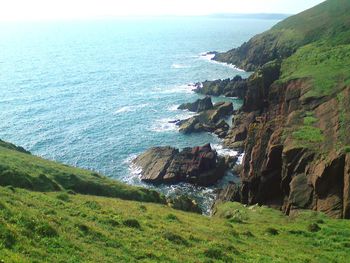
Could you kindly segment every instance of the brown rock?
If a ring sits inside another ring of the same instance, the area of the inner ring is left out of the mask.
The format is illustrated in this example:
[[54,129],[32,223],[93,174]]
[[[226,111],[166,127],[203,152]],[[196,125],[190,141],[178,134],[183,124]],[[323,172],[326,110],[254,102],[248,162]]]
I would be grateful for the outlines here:
[[141,166],[143,170],[141,180],[148,182],[158,183],[162,182],[169,166],[174,157],[178,154],[178,150],[174,148],[170,147],[155,147],[140,155],[133,161],[136,165]]
[[194,184],[205,186],[211,185],[224,176],[226,168],[224,163],[217,155],[216,151],[211,149],[210,143],[201,147],[187,148],[184,149],[180,152],[176,149],[169,147],[160,147],[152,148],[141,155],[134,160],[134,163],[142,168],[141,180],[153,183],[170,183],[188,182]]
[[199,99],[193,103],[186,103],[182,104],[177,108],[180,109],[184,110],[186,109],[193,112],[201,112],[207,110],[209,110],[213,108],[213,103],[212,105],[211,97],[207,96],[205,98],[201,99]]
[[[233,113],[233,107],[232,103],[224,102],[214,104],[214,109],[203,111],[198,115],[185,120],[179,122],[179,131],[184,133],[205,132],[213,132],[218,129],[227,129],[228,131],[228,124],[222,122],[222,118],[223,119]],[[221,131],[227,131],[223,130]]]
[[344,187],[343,194],[344,192],[343,201],[343,217],[349,219],[350,219],[350,155],[349,152],[346,156],[344,171]]

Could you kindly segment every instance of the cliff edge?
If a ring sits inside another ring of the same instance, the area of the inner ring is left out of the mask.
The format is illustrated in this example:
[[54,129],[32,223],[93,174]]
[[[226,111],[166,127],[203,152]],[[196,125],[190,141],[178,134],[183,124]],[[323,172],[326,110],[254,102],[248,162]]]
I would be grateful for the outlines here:
[[234,126],[225,139],[226,146],[232,147],[243,142],[245,154],[243,161],[241,175],[241,185],[230,186],[222,192],[219,199],[238,201],[249,204],[267,204],[281,209],[288,215],[300,209],[311,209],[323,212],[335,218],[350,218],[350,51],[350,2],[342,0],[329,0],[317,6],[281,22],[269,31],[254,37],[240,47],[216,56],[215,59],[231,63],[248,70],[256,70],[247,81],[247,87],[243,107],[234,119]]

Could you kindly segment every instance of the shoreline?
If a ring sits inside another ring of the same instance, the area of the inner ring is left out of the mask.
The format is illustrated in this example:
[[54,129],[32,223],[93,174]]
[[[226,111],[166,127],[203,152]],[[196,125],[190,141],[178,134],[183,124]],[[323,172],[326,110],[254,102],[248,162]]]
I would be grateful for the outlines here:
[[[124,161],[128,164],[128,177],[125,177],[122,181],[132,185],[141,186],[159,191],[169,197],[173,195],[188,196],[197,202],[201,208],[203,214],[210,215],[212,211],[213,206],[217,200],[220,191],[232,183],[238,183],[240,179],[238,174],[235,174],[231,168],[227,167],[224,176],[214,184],[207,187],[199,186],[184,182],[173,184],[155,184],[143,182],[141,178],[142,174],[142,168],[134,164],[133,161],[135,157],[139,156],[139,154],[135,154]],[[207,132],[210,134],[218,141],[216,142],[212,141],[208,142],[221,158],[238,158],[234,165],[241,165],[244,155],[244,153],[238,150],[227,147],[224,143],[224,138],[220,138],[212,132]],[[229,101],[231,102],[238,99],[237,97],[229,97],[222,95],[218,96],[211,96],[216,102],[225,101]],[[197,99],[203,98],[203,94],[195,91],[199,86],[203,88],[203,82],[193,84],[187,84],[188,87],[193,87],[192,92],[196,94]],[[224,119],[229,121],[229,129],[232,129],[232,119],[235,114],[230,114]],[[181,112],[187,112],[190,117],[198,116],[198,113],[194,113],[187,110],[181,110]],[[179,111],[179,106],[172,105],[170,108],[173,112]],[[175,126],[175,121],[170,120],[167,122]],[[176,127],[176,132],[180,132],[178,127]],[[240,107],[233,110],[238,111],[242,105]],[[177,118],[175,114],[174,119]]]

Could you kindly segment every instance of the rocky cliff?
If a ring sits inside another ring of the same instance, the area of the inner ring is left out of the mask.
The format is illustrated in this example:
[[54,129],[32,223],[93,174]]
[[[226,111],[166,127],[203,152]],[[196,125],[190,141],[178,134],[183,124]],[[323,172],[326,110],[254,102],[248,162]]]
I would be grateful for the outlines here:
[[[299,209],[311,209],[324,212],[334,218],[350,218],[350,133],[350,72],[349,68],[350,58],[350,15],[350,1],[330,0],[314,8],[281,22],[271,30],[254,38],[237,49],[225,54],[230,54],[230,62],[250,70],[255,68],[255,72],[247,81],[247,86],[243,107],[234,119],[234,128],[230,130],[225,140],[226,145],[233,148],[243,144],[245,153],[241,175],[241,185],[231,185],[220,194],[220,199],[238,201],[249,204],[267,204],[281,209],[288,215]],[[288,38],[273,37],[273,35],[291,33]],[[315,23],[317,17],[329,21],[327,26],[322,19]]]

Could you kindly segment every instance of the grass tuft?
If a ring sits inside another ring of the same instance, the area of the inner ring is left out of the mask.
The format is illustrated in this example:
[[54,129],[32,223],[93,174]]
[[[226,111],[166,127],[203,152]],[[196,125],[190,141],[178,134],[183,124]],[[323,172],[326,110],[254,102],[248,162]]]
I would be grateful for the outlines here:
[[123,224],[128,227],[137,229],[141,229],[141,226],[138,220],[136,219],[127,219],[123,221]]
[[189,245],[188,241],[179,235],[175,234],[171,232],[168,232],[164,233],[163,237],[167,240],[175,244],[180,245],[188,246]]
[[279,231],[277,229],[269,227],[269,229],[268,227],[265,231],[266,234],[273,235],[278,235],[279,233]]
[[312,223],[308,225],[308,230],[311,232],[317,232],[321,230],[321,229],[318,224],[314,223]]

